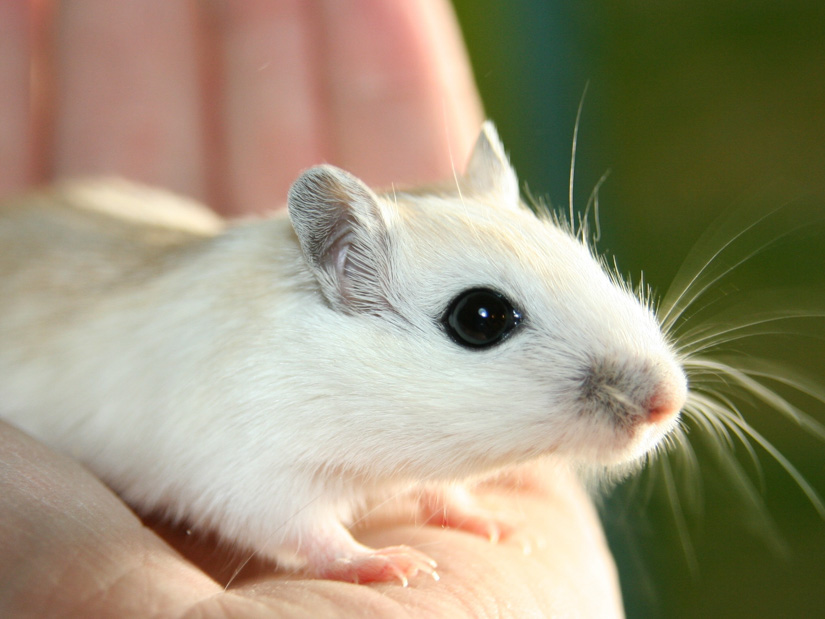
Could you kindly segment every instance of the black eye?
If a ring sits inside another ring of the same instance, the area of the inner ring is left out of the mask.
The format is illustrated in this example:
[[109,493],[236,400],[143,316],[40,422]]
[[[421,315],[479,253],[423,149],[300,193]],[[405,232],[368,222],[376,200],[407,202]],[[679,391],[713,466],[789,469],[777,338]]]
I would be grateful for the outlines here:
[[482,348],[494,345],[505,339],[522,320],[522,315],[505,296],[493,290],[484,288],[476,288],[463,291],[451,302],[442,319],[449,336],[457,343],[470,348]]

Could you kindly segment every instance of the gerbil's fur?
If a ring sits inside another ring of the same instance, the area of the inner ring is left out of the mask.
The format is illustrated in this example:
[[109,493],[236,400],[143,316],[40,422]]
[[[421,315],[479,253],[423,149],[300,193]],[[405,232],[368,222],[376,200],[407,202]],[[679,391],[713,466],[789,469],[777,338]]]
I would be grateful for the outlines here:
[[[292,186],[287,214],[228,226],[204,209],[155,190],[115,181],[69,183],[12,201],[0,207],[0,416],[83,461],[139,510],[161,509],[171,516],[214,528],[222,537],[275,558],[296,555],[315,574],[350,580],[385,580],[433,569],[426,557],[406,547],[374,551],[356,543],[344,527],[364,501],[416,484],[447,485],[548,453],[584,464],[612,465],[640,459],[673,427],[686,396],[686,379],[651,310],[604,270],[585,244],[548,219],[540,219],[519,202],[518,183],[491,124],[485,125],[466,170],[454,187],[377,195],[351,175],[326,165],[307,170]],[[442,319],[453,298],[478,287],[503,295],[519,311],[520,323],[497,345],[473,349],[448,338]],[[427,491],[427,508],[473,513],[472,501],[453,492]]]

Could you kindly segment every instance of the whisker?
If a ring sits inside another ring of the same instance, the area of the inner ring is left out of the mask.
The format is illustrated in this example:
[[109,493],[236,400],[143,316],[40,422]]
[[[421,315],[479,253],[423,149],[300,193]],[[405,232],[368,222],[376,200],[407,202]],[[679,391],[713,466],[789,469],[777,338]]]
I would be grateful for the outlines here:
[[[283,523],[279,526],[270,534],[265,543],[269,542],[285,528],[288,522],[296,518],[305,510],[311,506],[323,496],[323,491],[319,493],[289,515],[284,519]],[[259,554],[259,548],[250,553],[246,559],[236,568],[224,586],[224,591],[227,591],[231,585],[242,571],[255,556]]]
[[351,526],[354,527],[363,522],[371,515],[400,497],[404,496],[409,493],[415,488],[415,484],[411,483],[406,487],[402,488],[388,496],[387,498],[373,505],[369,509],[365,509],[359,512],[359,517],[352,522]]
[[[663,329],[667,332],[671,332],[672,327],[675,322],[683,313],[684,309],[692,305],[695,300],[702,296],[712,287],[743,264],[764,251],[784,238],[804,227],[801,225],[775,236],[726,268],[719,274],[715,276],[688,299],[683,309],[671,317],[669,309],[662,321]],[[692,284],[705,269],[703,267],[691,283]],[[711,258],[711,260],[715,259],[718,255],[718,253]],[[687,289],[681,294],[687,294]],[[734,239],[738,238],[741,235],[737,235]],[[671,309],[676,307],[675,303]]]
[[[825,441],[825,425],[820,423],[778,394],[755,379],[749,376],[746,369],[740,369],[721,361],[702,358],[694,358],[686,361],[686,367],[698,366],[714,369],[736,381],[749,393],[758,398],[779,412],[791,419],[821,440]],[[817,394],[814,390],[810,395],[820,401],[825,401],[825,394]],[[793,387],[793,382],[789,379],[788,385]],[[801,391],[806,394],[807,389]]]
[[699,572],[698,561],[688,530],[687,522],[684,515],[670,464],[667,459],[663,459],[661,469],[663,473],[666,491],[671,507],[671,511],[674,517],[677,532],[684,554],[687,563],[692,576],[696,578]]
[[700,510],[703,508],[704,500],[700,479],[701,469],[698,458],[692,444],[688,439],[687,432],[683,427],[679,427],[672,435],[667,437],[668,441],[665,446],[666,450],[671,446],[678,446],[678,450],[674,452],[680,458],[682,465],[687,471],[683,479],[687,482],[680,485],[684,489],[686,485],[690,491],[688,495],[692,504],[697,506]]
[[[662,304],[663,314],[661,320],[664,330],[669,331],[671,326],[687,307],[691,306],[700,295],[694,295],[689,302],[684,304],[683,309],[673,316],[670,316],[685,296],[707,270],[725,251],[737,241],[760,224],[784,208],[784,204],[768,212],[740,230],[718,248],[712,254],[681,289],[677,296],[674,288],[682,273],[689,264],[687,260],[675,277],[671,289],[666,293]],[[676,295],[673,301],[668,300]]]
[[734,448],[734,442],[729,428],[716,417],[716,415],[712,414],[707,402],[704,402],[704,409],[698,409],[696,412],[699,413],[691,418],[702,425],[706,432],[706,436],[712,437],[716,440],[715,444],[719,450],[726,448],[729,450]]
[[[778,366],[765,360],[753,358],[749,358],[743,362],[751,366],[744,370],[748,375],[757,376],[773,380],[792,388],[824,404],[825,404],[825,391],[820,385],[811,383],[803,379],[798,375],[793,377],[784,375],[789,369],[784,366]],[[804,417],[801,421],[807,423]],[[758,369],[760,367],[766,369]]]
[[[730,441],[733,435],[745,447],[757,473],[759,485],[764,493],[765,483],[761,464],[746,431],[729,419],[741,419],[741,414],[734,403],[716,391],[706,395],[700,389],[692,391],[684,410],[686,418],[702,427],[706,432],[700,433],[700,437],[710,440],[706,443],[713,448],[719,465],[748,507],[746,514],[749,518],[752,530],[763,538],[778,556],[787,557],[790,551],[777,532],[777,528],[763,499],[759,489],[734,455],[734,449]],[[696,463],[695,470],[689,478],[697,482],[690,487],[701,490],[701,486],[698,482],[700,470],[692,445],[686,440],[681,440],[679,456],[688,452],[692,461]]]
[[781,466],[808,498],[812,505],[816,510],[821,518],[825,519],[825,505],[817,492],[808,482],[798,469],[767,439],[745,420],[735,415],[730,414],[726,409],[720,407],[717,411],[721,418],[739,427],[754,441],[758,444]]
[[[584,213],[581,219],[586,223],[591,207],[593,208],[594,216],[594,222],[595,232],[592,238],[594,244],[599,242],[601,238],[601,232],[599,210],[599,190],[611,173],[610,168],[604,172],[595,185],[591,192],[585,207]],[[586,241],[584,232],[585,226],[582,226],[582,241]]]
[[685,353],[691,355],[703,354],[710,350],[719,348],[721,346],[755,337],[774,336],[789,336],[793,335],[815,340],[825,340],[825,336],[816,336],[801,331],[779,330],[775,330],[763,329],[765,330],[751,331],[744,333],[732,335],[726,338],[721,337],[716,340],[711,340],[699,347],[683,351]]
[[[762,497],[764,493],[765,483],[762,467],[757,458],[754,462],[761,490],[760,492],[735,456],[732,450],[717,449],[717,460],[722,469],[734,482],[733,487],[750,507],[744,513],[752,519],[756,516],[757,520],[751,527],[766,540],[778,556],[789,557],[789,549],[777,532],[777,527]],[[752,459],[756,459],[756,453],[746,433],[733,424],[727,423],[749,453]],[[723,404],[707,400],[706,404],[715,409]],[[707,410],[706,414],[713,414],[713,410]]]
[[692,484],[694,500],[700,507],[704,502],[704,498],[699,478],[700,464],[695,450],[684,434],[682,434],[683,443],[682,453],[688,469],[691,473],[689,479],[695,480]]
[[[759,326],[784,321],[803,319],[825,318],[825,310],[816,311],[808,310],[791,310],[783,309],[771,315],[755,319],[720,330],[714,326],[698,326],[680,336],[678,346],[680,351],[689,354],[715,346],[722,343],[756,335],[782,335],[793,334],[793,331],[759,331],[752,333],[744,334],[725,340],[723,336]],[[820,337],[813,334],[805,333],[805,337]],[[707,344],[700,348],[693,348],[700,344]],[[710,330],[711,334],[699,335],[701,334]],[[718,343],[715,338],[720,338]]]
[[449,131],[447,124],[446,108],[443,108],[444,119],[446,138],[446,143],[451,169],[452,176],[456,187],[457,193],[462,204],[466,208],[459,180],[459,174],[456,167],[454,155],[452,151],[452,148],[449,137]]
[[[731,414],[733,414],[740,419],[744,419],[741,413],[730,399],[716,392],[713,397],[701,396],[697,396],[697,400],[701,402],[705,409],[704,411],[698,410],[699,414],[713,417],[719,423],[723,425],[725,429],[725,435],[729,441],[729,450],[723,452],[730,453],[734,448],[730,434],[732,432],[743,446],[747,452],[757,474],[761,488],[764,490],[765,484],[763,471],[756,451],[748,439],[746,434],[737,426],[725,423],[724,418],[718,414],[720,409],[725,408]],[[719,400],[714,402],[714,397]],[[723,453],[720,449],[720,454]]]
[[589,81],[585,83],[578,107],[574,127],[571,151],[571,158],[569,178],[568,197],[568,201],[569,219],[571,228],[571,232],[575,237],[574,212],[574,187],[578,134],[583,106],[589,85]]

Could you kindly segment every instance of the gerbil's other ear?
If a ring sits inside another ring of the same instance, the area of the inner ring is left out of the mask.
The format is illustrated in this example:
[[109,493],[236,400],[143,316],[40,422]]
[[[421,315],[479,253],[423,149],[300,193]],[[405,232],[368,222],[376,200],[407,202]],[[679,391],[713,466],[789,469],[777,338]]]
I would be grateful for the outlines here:
[[510,164],[494,125],[491,121],[485,121],[475,145],[465,172],[461,180],[462,191],[491,197],[496,205],[516,209],[521,209],[517,176]]
[[375,194],[361,181],[347,172],[329,165],[322,165],[307,170],[295,181],[289,191],[288,204],[289,216],[300,243],[303,255],[320,284],[324,295],[333,306],[343,310],[375,313],[388,308],[389,304],[385,291],[387,286],[389,266],[388,251],[388,221],[392,216],[390,206],[381,203]]

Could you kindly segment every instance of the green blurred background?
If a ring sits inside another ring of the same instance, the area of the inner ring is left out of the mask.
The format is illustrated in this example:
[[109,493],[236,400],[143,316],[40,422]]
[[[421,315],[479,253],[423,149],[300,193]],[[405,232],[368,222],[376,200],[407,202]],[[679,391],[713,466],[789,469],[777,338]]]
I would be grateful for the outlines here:
[[[771,207],[784,206],[776,225],[779,233],[794,222],[810,222],[743,266],[711,294],[723,306],[744,298],[742,312],[761,307],[747,292],[793,285],[798,291],[781,293],[791,307],[808,294],[825,293],[825,64],[825,1],[697,0],[662,2],[594,0],[454,0],[488,116],[496,122],[514,165],[530,192],[566,209],[570,152],[576,109],[589,80],[579,134],[575,203],[582,209],[593,186],[607,169],[612,171],[601,191],[601,250],[617,257],[620,270],[637,281],[639,274],[662,294],[696,241],[722,213],[733,212],[742,229]],[[772,522],[745,498],[746,494],[694,428],[690,436],[702,464],[700,474],[680,467],[678,454],[669,456],[686,521],[681,533],[660,465],[620,487],[604,503],[603,518],[620,570],[626,609],[629,617],[825,617],[825,522],[790,477],[761,450],[756,468],[740,444],[732,450],[758,490]],[[825,444],[762,405],[745,405],[742,412],[803,474],[820,495],[825,495]],[[797,367],[825,386],[825,319],[798,322],[803,337],[768,336],[738,343],[738,350]],[[822,423],[825,407],[813,399],[779,390]],[[758,246],[761,236],[739,250],[739,257]]]

